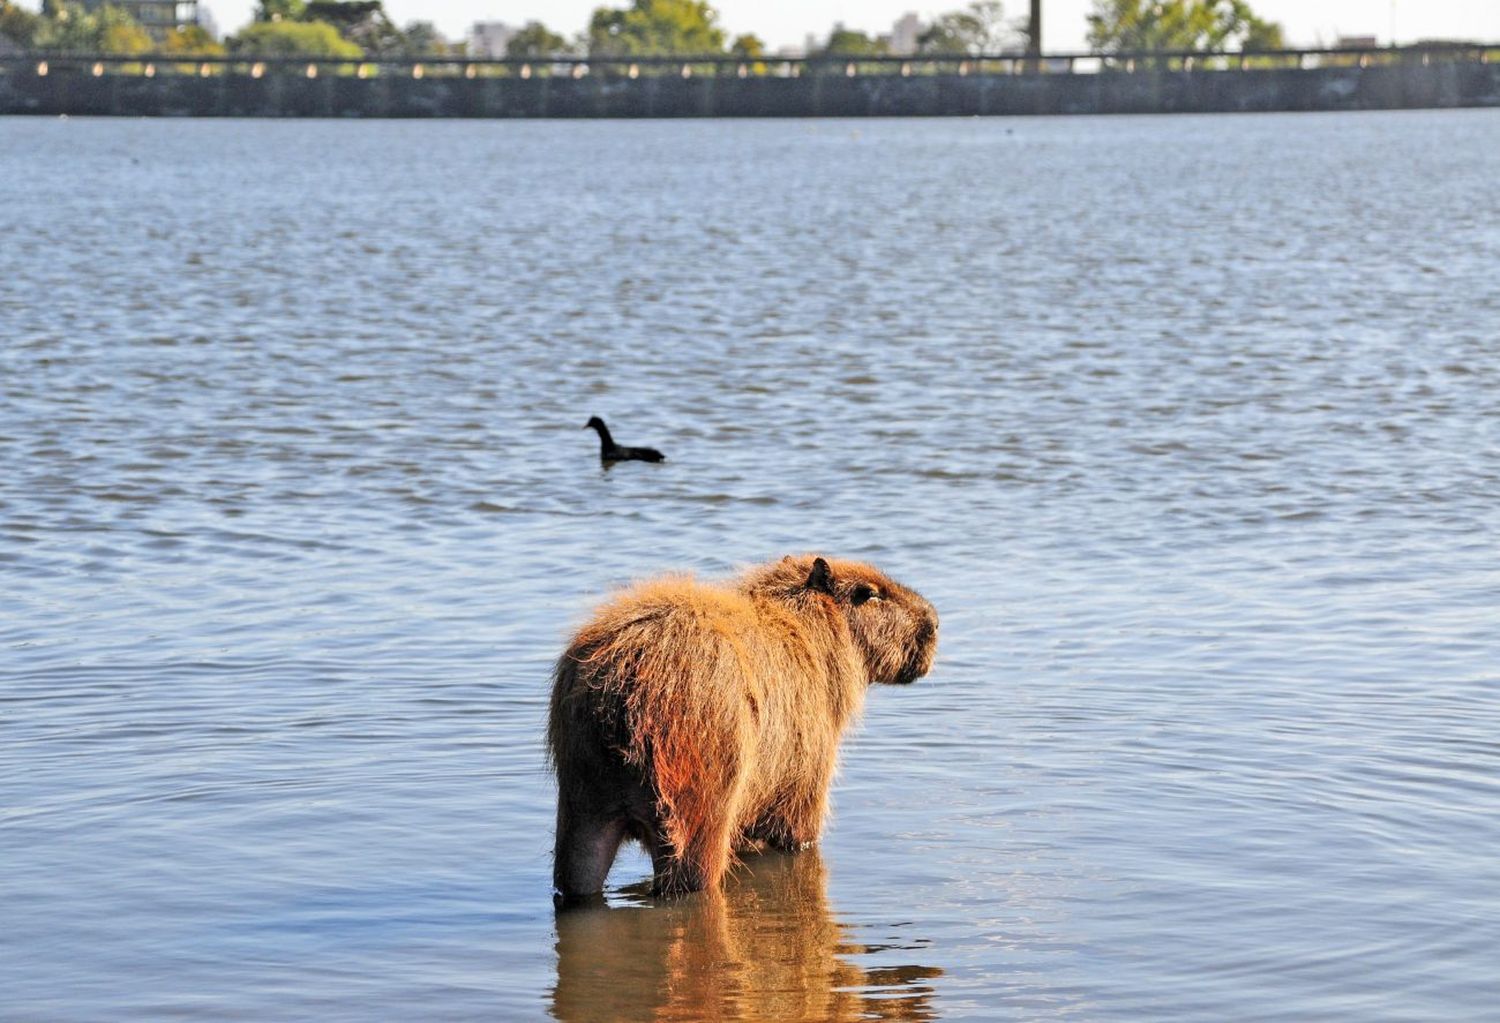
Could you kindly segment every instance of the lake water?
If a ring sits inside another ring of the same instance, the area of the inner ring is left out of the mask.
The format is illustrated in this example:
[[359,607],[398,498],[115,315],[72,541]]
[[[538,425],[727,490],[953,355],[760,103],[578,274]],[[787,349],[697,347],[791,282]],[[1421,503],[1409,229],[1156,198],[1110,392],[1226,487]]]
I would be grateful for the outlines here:
[[[19,1020],[1496,1020],[1500,981],[1500,111],[1396,114],[780,123],[320,123],[2,120],[0,129],[0,1018]],[[807,549],[866,559],[927,594],[944,621],[937,666],[914,687],[877,689],[845,749],[832,822],[818,853],[750,860],[722,897],[651,903],[644,856],[620,857],[605,910],[555,918],[549,898],[554,794],[540,744],[549,668],[569,633],[616,584],[672,568],[718,577],[749,563]],[[589,414],[670,460],[600,470]]]

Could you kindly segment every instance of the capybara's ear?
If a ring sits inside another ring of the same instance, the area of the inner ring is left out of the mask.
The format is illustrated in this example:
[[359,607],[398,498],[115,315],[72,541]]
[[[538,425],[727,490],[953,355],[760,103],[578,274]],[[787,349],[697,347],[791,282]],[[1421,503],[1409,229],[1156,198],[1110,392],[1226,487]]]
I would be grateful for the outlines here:
[[811,571],[805,585],[807,589],[822,592],[831,596],[834,596],[834,581],[828,563],[821,557],[816,557]]

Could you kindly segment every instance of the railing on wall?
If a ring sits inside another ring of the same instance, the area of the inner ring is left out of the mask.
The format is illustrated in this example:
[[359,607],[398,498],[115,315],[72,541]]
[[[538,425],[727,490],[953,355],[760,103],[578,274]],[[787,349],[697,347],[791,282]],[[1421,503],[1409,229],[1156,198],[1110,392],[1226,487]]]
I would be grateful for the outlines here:
[[1500,43],[1436,43],[1401,47],[1328,47],[1248,51],[1216,54],[1185,50],[1129,51],[1108,54],[1077,52],[1032,57],[1022,53],[966,54],[927,54],[907,56],[821,56],[804,58],[703,56],[504,59],[456,57],[392,58],[350,58],[235,55],[195,56],[176,54],[111,55],[44,52],[0,57],[0,74],[156,77],[162,75],[265,77],[269,76],[451,78],[583,78],[593,76],[615,79],[667,76],[723,78],[830,76],[1012,75],[1222,71],[1448,63],[1500,63]]

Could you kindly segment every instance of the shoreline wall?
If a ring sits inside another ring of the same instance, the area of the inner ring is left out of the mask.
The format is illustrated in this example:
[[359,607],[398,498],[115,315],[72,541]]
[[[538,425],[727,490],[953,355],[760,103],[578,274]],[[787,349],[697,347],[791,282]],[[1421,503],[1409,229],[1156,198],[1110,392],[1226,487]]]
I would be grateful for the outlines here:
[[85,68],[56,67],[37,75],[35,62],[10,60],[0,70],[0,115],[267,117],[490,118],[805,117],[1199,113],[1500,107],[1500,65],[1475,60],[1320,68],[973,75],[935,74],[906,77],[896,74],[729,77],[660,75],[637,78],[594,76],[487,77],[378,75],[370,78],[330,74],[312,78],[283,72],[255,78],[242,74],[93,75]]

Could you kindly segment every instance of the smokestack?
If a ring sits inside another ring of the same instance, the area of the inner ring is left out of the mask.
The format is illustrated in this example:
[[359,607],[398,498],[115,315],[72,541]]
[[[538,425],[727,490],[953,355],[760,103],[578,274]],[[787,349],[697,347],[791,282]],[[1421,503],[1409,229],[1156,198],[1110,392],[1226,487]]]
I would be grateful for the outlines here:
[[1041,0],[1030,0],[1030,14],[1027,32],[1028,36],[1027,53],[1034,57],[1040,57],[1042,50],[1042,27]]

